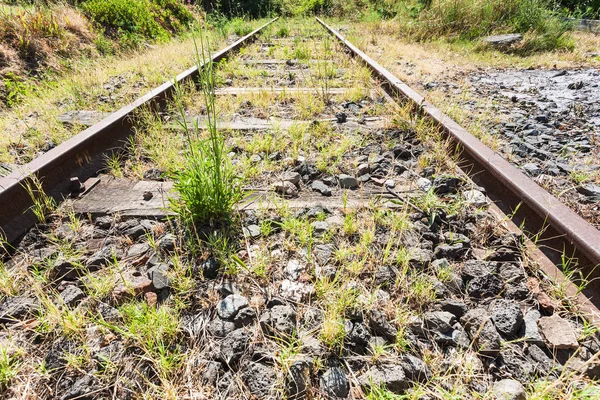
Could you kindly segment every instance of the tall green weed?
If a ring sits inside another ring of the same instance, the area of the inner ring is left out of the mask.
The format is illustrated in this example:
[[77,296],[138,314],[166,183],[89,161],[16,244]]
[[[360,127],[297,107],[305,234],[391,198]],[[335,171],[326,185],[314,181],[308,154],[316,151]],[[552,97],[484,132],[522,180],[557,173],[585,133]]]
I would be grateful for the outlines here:
[[216,226],[229,220],[234,206],[242,197],[241,179],[236,175],[228,155],[224,136],[217,130],[217,112],[215,104],[215,77],[214,68],[208,44],[202,35],[200,51],[195,43],[199,76],[199,84],[203,93],[206,110],[206,130],[209,137],[203,137],[197,120],[191,127],[187,121],[182,90],[176,85],[176,101],[180,116],[180,123],[186,134],[187,153],[184,168],[174,174],[174,187],[180,197],[171,199],[171,205],[182,221],[189,226],[204,225]]

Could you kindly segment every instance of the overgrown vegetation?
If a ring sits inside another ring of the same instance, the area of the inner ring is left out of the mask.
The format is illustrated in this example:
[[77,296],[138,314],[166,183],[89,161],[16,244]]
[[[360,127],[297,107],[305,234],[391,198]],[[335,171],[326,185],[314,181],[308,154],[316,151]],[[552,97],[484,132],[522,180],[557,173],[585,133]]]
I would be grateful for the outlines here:
[[169,38],[170,34],[182,32],[194,19],[192,14],[179,0],[87,0],[81,4],[81,10],[102,28],[107,36],[117,39],[122,43],[129,43],[133,44],[146,39],[152,39],[165,40]]
[[186,164],[183,169],[175,173],[174,180],[174,186],[179,195],[178,199],[172,199],[171,204],[184,222],[189,225],[198,224],[208,224],[213,225],[228,219],[233,207],[240,199],[242,194],[239,180],[227,155],[224,136],[217,129],[217,112],[215,104],[215,80],[214,67],[206,38],[202,35],[200,52],[195,41],[199,74],[199,82],[203,94],[206,111],[206,130],[208,134],[208,138],[203,137],[198,120],[194,122],[193,127],[189,126],[184,106],[182,102],[182,92],[180,87],[177,88],[177,101],[180,119],[180,123],[186,134],[187,143]]

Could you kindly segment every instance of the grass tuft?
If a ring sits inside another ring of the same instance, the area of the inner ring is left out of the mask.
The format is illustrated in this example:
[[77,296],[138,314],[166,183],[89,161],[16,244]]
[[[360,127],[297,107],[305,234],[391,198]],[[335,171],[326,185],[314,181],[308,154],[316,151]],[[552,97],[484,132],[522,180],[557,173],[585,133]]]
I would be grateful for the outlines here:
[[214,68],[206,38],[201,35],[201,49],[195,44],[200,79],[199,83],[202,89],[206,111],[206,126],[209,138],[203,138],[197,121],[191,130],[187,124],[185,108],[182,101],[181,88],[177,87],[176,100],[180,116],[180,123],[186,134],[187,143],[186,164],[184,168],[174,174],[174,187],[179,194],[179,198],[170,200],[172,207],[182,220],[188,224],[213,225],[229,220],[234,206],[242,197],[242,192],[240,179],[236,174],[227,155],[227,150],[224,137],[217,129],[217,113],[215,103],[215,79]]

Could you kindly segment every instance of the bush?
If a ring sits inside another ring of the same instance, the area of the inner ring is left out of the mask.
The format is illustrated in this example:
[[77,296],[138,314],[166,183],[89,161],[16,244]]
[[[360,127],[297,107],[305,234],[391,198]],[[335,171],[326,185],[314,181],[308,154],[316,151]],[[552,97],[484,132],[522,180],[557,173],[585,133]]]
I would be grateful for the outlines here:
[[115,38],[123,34],[129,34],[136,35],[142,38],[163,40],[169,38],[170,34],[182,31],[187,25],[193,21],[193,17],[183,4],[175,0],[88,0],[80,5],[82,10],[94,21],[105,29],[105,33],[110,37]]
[[528,51],[533,50],[547,50],[570,46],[570,42],[565,34],[569,28],[557,11],[551,9],[550,4],[543,0],[419,0],[403,2],[402,14],[400,30],[410,36],[418,40],[427,40],[443,37],[466,39],[472,39],[493,33],[508,33],[517,32],[526,34],[526,39],[522,48]]

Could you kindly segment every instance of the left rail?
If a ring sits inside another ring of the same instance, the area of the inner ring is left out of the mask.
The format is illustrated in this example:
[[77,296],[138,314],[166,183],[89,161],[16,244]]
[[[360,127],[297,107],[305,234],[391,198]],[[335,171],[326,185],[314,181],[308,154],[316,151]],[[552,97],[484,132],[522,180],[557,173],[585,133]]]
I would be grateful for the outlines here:
[[[94,125],[66,141],[5,177],[0,177],[0,239],[12,243],[21,237],[36,221],[31,209],[32,200],[25,189],[26,182],[36,175],[41,181],[46,194],[59,201],[70,192],[70,177],[77,177],[83,181],[95,175],[102,166],[106,155],[120,148],[127,137],[134,133],[133,115],[142,107],[164,108],[173,95],[176,84],[195,79],[204,64],[191,67],[165,83],[118,110]],[[213,54],[210,61],[217,62],[226,58],[241,47],[253,41],[258,33],[278,19],[277,17],[268,22],[229,46]]]

